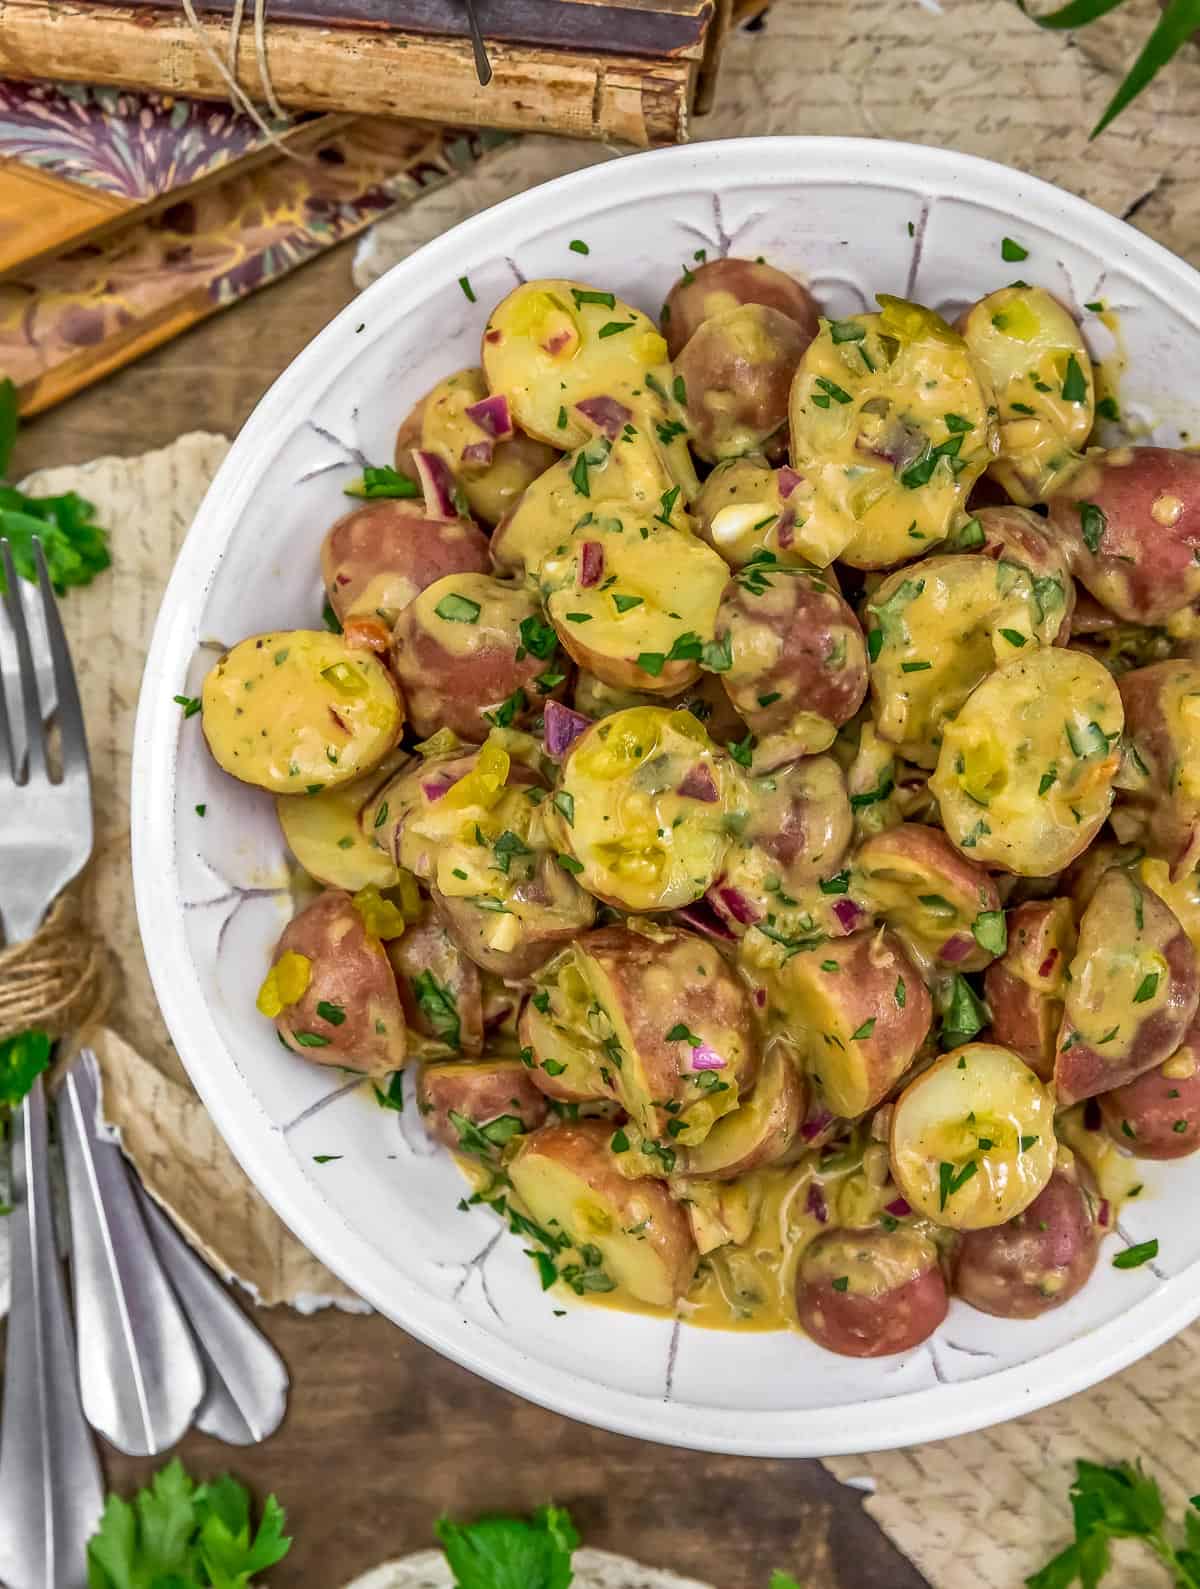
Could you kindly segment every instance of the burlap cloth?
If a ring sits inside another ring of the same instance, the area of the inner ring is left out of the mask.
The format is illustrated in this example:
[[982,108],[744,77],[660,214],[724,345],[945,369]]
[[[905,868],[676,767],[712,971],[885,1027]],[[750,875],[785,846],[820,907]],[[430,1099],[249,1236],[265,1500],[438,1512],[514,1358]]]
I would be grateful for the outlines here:
[[[1099,143],[1088,146],[1085,135],[1156,12],[1148,0],[1073,39],[1037,31],[1008,0],[781,0],[763,30],[730,41],[717,112],[696,127],[700,137],[799,132],[885,136],[953,147],[1025,167],[1128,218],[1179,254],[1200,264],[1200,59],[1180,59]],[[163,586],[192,515],[228,444],[222,437],[194,434],[143,457],[40,472],[28,486],[41,492],[79,490],[113,531],[114,569],[62,604],[80,679],[96,782],[97,854],[85,885],[84,908],[121,965],[122,985],[96,1041],[104,1069],[106,1110],[148,1185],[223,1273],[234,1274],[265,1303],[357,1305],[342,1285],[296,1243],[243,1176],[189,1086],[154,1002],[137,934],[129,866],[128,793],[133,718],[145,651]],[[896,1453],[829,1461],[835,1475],[874,1482],[868,1509],[938,1589],[1010,1589],[1047,1557],[1068,1532],[1067,1487],[1071,1462],[1078,1454],[1109,1461],[1143,1454],[1175,1503],[1200,1489],[1200,1393],[1189,1371],[1199,1326],[1109,1384],[995,1431]],[[378,226],[358,251],[354,274],[362,284],[459,219],[551,176],[614,156],[593,144],[530,138],[499,152],[464,179]],[[1121,1589],[1166,1582],[1141,1562],[1121,1568]]]

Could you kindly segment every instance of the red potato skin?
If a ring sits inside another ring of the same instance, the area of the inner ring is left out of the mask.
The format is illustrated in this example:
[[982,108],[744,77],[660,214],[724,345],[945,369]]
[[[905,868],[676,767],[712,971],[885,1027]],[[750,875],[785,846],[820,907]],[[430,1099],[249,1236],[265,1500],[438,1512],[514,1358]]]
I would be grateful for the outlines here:
[[1002,1225],[964,1232],[953,1255],[952,1291],[977,1309],[998,1317],[1016,1319],[1035,1318],[1062,1305],[1081,1290],[1095,1269],[1100,1241],[1087,1196],[1073,1177],[1057,1170],[1035,1200],[1021,1213]]
[[810,342],[819,329],[819,308],[814,298],[798,281],[774,267],[750,260],[725,257],[686,271],[668,294],[662,317],[662,332],[667,341],[669,357],[674,361],[702,322],[739,304],[754,303],[769,306],[794,321]]
[[1150,775],[1147,786],[1118,791],[1119,805],[1138,812],[1144,823],[1142,838],[1149,852],[1169,864],[1172,881],[1178,881],[1194,870],[1200,858],[1200,805],[1171,786],[1176,765],[1200,759],[1200,745],[1173,733],[1163,706],[1166,687],[1177,681],[1190,692],[1200,692],[1200,664],[1182,659],[1163,661],[1126,673],[1117,681],[1125,711],[1126,733]]
[[[513,982],[525,981],[555,953],[590,927],[594,914],[593,900],[580,889],[573,887],[568,896],[579,908],[574,920],[555,920],[555,925],[538,928],[525,927],[522,940],[510,949],[497,949],[482,941],[481,927],[490,917],[463,899],[447,897],[435,888],[432,893],[435,911],[448,932],[464,953],[480,967]],[[551,854],[545,852],[533,877],[519,888],[521,901],[545,905],[549,910],[556,899],[561,901],[569,892],[560,886],[564,875]]]
[[[939,955],[936,963],[964,972],[981,970],[995,958],[971,937],[971,925],[978,914],[1001,910],[1000,892],[991,874],[956,850],[942,830],[918,823],[905,823],[869,838],[860,847],[855,859],[856,869],[863,874],[868,900],[870,895],[870,873],[886,871],[890,866],[927,875],[929,892],[942,894],[951,903],[967,902],[957,921],[948,927],[945,956]],[[964,955],[956,952],[964,938],[970,939],[970,951]]]
[[[794,374],[811,339],[793,320],[769,306],[747,305],[709,318],[698,327],[674,361],[675,373],[684,381],[687,394],[686,411],[692,447],[703,458],[712,462],[750,452],[763,452],[770,462],[781,463],[786,456],[788,399]],[[766,355],[751,356],[746,344],[770,349]]]
[[885,1357],[910,1350],[930,1337],[947,1316],[948,1300],[946,1285],[932,1244],[924,1243],[925,1251],[910,1278],[888,1288],[886,1270],[880,1276],[876,1293],[834,1288],[836,1276],[827,1274],[830,1250],[838,1243],[854,1254],[853,1263],[875,1269],[884,1267],[893,1234],[879,1230],[837,1231],[822,1233],[801,1259],[796,1291],[797,1313],[802,1329],[820,1345],[840,1355],[859,1358]]
[[[479,647],[464,655],[454,655],[420,619],[412,603],[399,616],[392,635],[391,665],[402,686],[412,728],[422,739],[447,726],[465,740],[482,743],[493,725],[482,714],[503,702],[519,688],[525,691],[527,706],[515,715],[510,726],[522,728],[542,710],[546,699],[562,697],[564,684],[543,695],[532,682],[544,672],[569,673],[560,652],[541,660],[527,651],[519,661],[516,653],[522,649],[519,627],[524,618],[541,615],[532,593],[496,582],[497,604],[491,622],[479,621]],[[448,592],[456,581],[448,581]]]
[[[1076,576],[1103,607],[1125,621],[1146,624],[1160,623],[1200,597],[1200,566],[1193,555],[1200,547],[1200,455],[1162,448],[1123,448],[1089,458],[1083,467],[1049,503],[1049,527],[1069,547]],[[1106,523],[1094,553],[1083,538],[1079,504],[1094,504],[1104,515]]]
[[[691,1284],[698,1256],[685,1210],[672,1198],[664,1182],[648,1176],[629,1181],[616,1165],[609,1146],[613,1130],[611,1122],[598,1120],[547,1124],[524,1140],[517,1156],[535,1152],[563,1163],[601,1197],[607,1197],[619,1207],[633,1202],[640,1210],[651,1209],[644,1235],[662,1258],[672,1278],[675,1297],[683,1297]],[[645,1213],[630,1222],[640,1224]]]
[[991,1040],[1017,1052],[1045,1082],[1052,1078],[1066,982],[1066,971],[1074,952],[1075,933],[1071,901],[1064,899],[1027,901],[1007,912],[1008,947],[1004,956],[987,968],[984,980],[985,999],[992,1014]]
[[328,531],[321,548],[322,575],[331,606],[341,622],[353,612],[372,578],[387,575],[388,602],[396,614],[427,586],[447,575],[460,572],[487,572],[490,566],[489,544],[481,530],[467,519],[430,520],[419,502],[411,500],[384,500],[369,503],[341,517]]
[[1031,510],[1008,504],[982,508],[975,516],[984,531],[985,542],[977,551],[998,561],[1015,562],[1026,568],[1036,577],[1053,576],[1061,581],[1064,599],[1057,633],[1051,643],[1065,645],[1071,634],[1076,595],[1069,557],[1058,538],[1048,533],[1043,519]]
[[[729,581],[718,609],[715,631],[717,642],[728,641],[734,665],[720,676],[731,705],[758,737],[787,729],[799,711],[816,713],[838,728],[850,719],[866,697],[869,676],[863,631],[850,607],[826,578],[801,572],[778,573],[767,569],[764,574],[770,587],[757,595],[736,578]],[[763,627],[779,637],[775,662],[762,667],[753,643],[754,634]],[[759,698],[777,693],[780,698],[763,706]]]
[[[580,940],[580,946],[597,962],[616,992],[621,1014],[629,1030],[651,1098],[665,1102],[674,1099],[686,1078],[680,1071],[679,1042],[667,1042],[665,1034],[678,1022],[698,1026],[703,1037],[702,1018],[739,1033],[743,1064],[727,1076],[748,1092],[757,1078],[761,1056],[748,990],[712,945],[690,933],[670,928],[670,941],[657,942],[618,924],[598,929]],[[666,954],[683,944],[694,948],[696,964],[705,966],[705,975],[690,973],[679,980],[670,1006],[644,997],[644,981]],[[670,1114],[658,1109],[659,1135],[666,1131]]]
[[839,775],[834,795],[829,801],[812,798],[807,769],[818,765],[816,758],[806,758],[771,775],[777,798],[762,801],[771,824],[756,822],[754,804],[743,836],[776,862],[788,888],[831,876],[838,871],[853,837],[853,820],[843,778]]
[[505,1115],[516,1115],[528,1132],[544,1123],[548,1108],[545,1096],[533,1084],[530,1074],[518,1059],[477,1063],[453,1061],[424,1065],[418,1089],[418,1106],[427,1135],[452,1150],[459,1149],[459,1135],[449,1117],[451,1110],[478,1125],[483,1125]]
[[1106,1131],[1119,1146],[1141,1159],[1170,1160],[1188,1156],[1200,1148],[1200,1029],[1194,1024],[1182,1046],[1166,1065],[1181,1061],[1195,1065],[1192,1075],[1168,1076],[1161,1065],[1145,1072],[1130,1083],[1097,1097]]
[[[1171,909],[1147,887],[1140,891],[1148,934],[1158,939],[1158,950],[1166,961],[1169,995],[1165,1002],[1137,1024],[1133,1046],[1115,1057],[1109,1057],[1086,1040],[1069,1042],[1076,1029],[1068,995],[1056,1051],[1054,1082],[1060,1108],[1127,1084],[1167,1059],[1179,1047],[1196,1014],[1200,991],[1195,950]],[[1130,879],[1115,867],[1101,878],[1080,924],[1081,941],[1089,928],[1089,916],[1098,916],[1099,941],[1123,946],[1134,938],[1129,909]]]
[[465,1057],[477,1056],[482,1052],[484,1033],[481,978],[477,966],[463,954],[440,922],[427,915],[425,919],[409,927],[402,937],[388,943],[385,948],[394,973],[407,1024],[411,1030],[436,1040],[440,1035],[420,1006],[414,990],[414,983],[428,971],[455,1001],[460,1023],[459,1052]]
[[552,1076],[544,1069],[542,1061],[546,1056],[535,1043],[532,1030],[533,1012],[530,1002],[526,1000],[518,1026],[518,1039],[523,1049],[529,1050],[534,1055],[534,1063],[529,1072],[530,1079],[545,1096],[564,1103],[580,1103],[602,1098],[608,1099],[612,1095],[599,1086],[595,1091],[582,1091],[566,1085],[566,1075]]
[[[310,983],[299,1001],[284,1007],[274,1024],[286,1046],[310,1061],[375,1075],[385,1075],[402,1068],[407,1053],[404,1014],[389,959],[380,941],[368,934],[348,892],[328,889],[286,926],[272,958],[273,965],[288,951],[306,956],[311,962]],[[346,1018],[338,1025],[318,1014],[318,1003],[340,1007]],[[310,1046],[296,1040],[296,1032],[326,1038],[324,1045]]]

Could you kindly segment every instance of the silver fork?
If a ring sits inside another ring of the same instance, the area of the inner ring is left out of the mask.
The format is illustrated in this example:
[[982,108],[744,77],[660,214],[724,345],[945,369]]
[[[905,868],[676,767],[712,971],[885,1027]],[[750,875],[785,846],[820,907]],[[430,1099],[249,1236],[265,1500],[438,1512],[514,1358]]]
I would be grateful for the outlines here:
[[[48,1172],[45,1092],[40,1077],[22,1106],[13,1128],[12,1301],[8,1327],[3,1415],[0,1425],[0,1579],[11,1589],[86,1589],[86,1543],[102,1515],[103,1489],[99,1465],[78,1393],[73,1337],[55,1241]],[[16,646],[26,757],[22,769],[4,692],[0,688],[0,924],[10,945],[32,937],[58,893],[77,876],[91,854],[93,839],[89,764],[78,690],[40,543],[32,542],[57,699],[62,777],[53,781],[26,617],[9,544],[0,539],[0,562],[6,585],[4,604]]]

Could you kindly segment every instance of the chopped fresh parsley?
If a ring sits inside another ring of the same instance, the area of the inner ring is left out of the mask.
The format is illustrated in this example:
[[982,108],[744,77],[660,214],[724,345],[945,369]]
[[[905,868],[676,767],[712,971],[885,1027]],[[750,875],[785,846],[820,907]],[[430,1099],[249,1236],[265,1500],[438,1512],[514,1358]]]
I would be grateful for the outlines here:
[[469,302],[474,303],[477,301],[476,296],[468,277],[464,275],[458,278],[458,284]]
[[412,499],[421,495],[421,489],[417,481],[389,466],[369,466],[364,468],[363,473],[344,488],[344,494],[351,497],[368,500],[385,499]]
[[445,621],[472,624],[477,623],[481,610],[480,603],[456,593],[451,593],[441,598],[434,609],[436,615]]
[[1006,262],[1019,262],[1028,258],[1029,251],[1019,243],[1009,237],[1003,237],[1001,244],[1001,257]]

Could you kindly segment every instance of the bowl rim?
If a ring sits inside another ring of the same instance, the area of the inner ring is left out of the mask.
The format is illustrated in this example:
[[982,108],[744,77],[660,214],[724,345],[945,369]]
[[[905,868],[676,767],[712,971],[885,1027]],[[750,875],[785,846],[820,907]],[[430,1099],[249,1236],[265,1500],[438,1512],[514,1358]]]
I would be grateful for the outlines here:
[[140,933],[162,1016],[196,1090],[245,1172],[300,1241],[369,1304],[423,1343],[490,1382],[565,1416],[653,1442],[737,1455],[815,1457],[868,1452],[940,1439],[989,1426],[1051,1404],[1108,1378],[1170,1338],[1200,1315],[1200,1262],[1169,1279],[1118,1317],[1028,1362],[977,1378],[829,1408],[767,1412],[666,1400],[607,1387],[552,1366],[494,1337],[399,1272],[320,1195],[240,1074],[208,1012],[184,930],[176,880],[175,788],[179,717],[171,686],[182,689],[200,637],[199,622],[215,575],[263,466],[292,431],[312,389],[328,385],[358,354],[353,327],[380,309],[389,321],[408,291],[419,295],[430,274],[457,276],[500,250],[490,241],[533,204],[572,213],[579,200],[670,197],[686,175],[718,170],[728,160],[756,185],[861,181],[913,183],[915,199],[969,194],[1010,210],[1019,199],[1039,222],[1064,233],[1096,237],[1164,285],[1176,286],[1200,328],[1200,278],[1187,264],[1122,220],[1043,180],[976,156],[897,141],[842,137],[775,136],[703,142],[628,155],[561,176],[479,212],[415,251],[350,301],[274,380],[231,445],[192,522],[164,594],[149,647],[136,715],[131,775],[132,868]]

